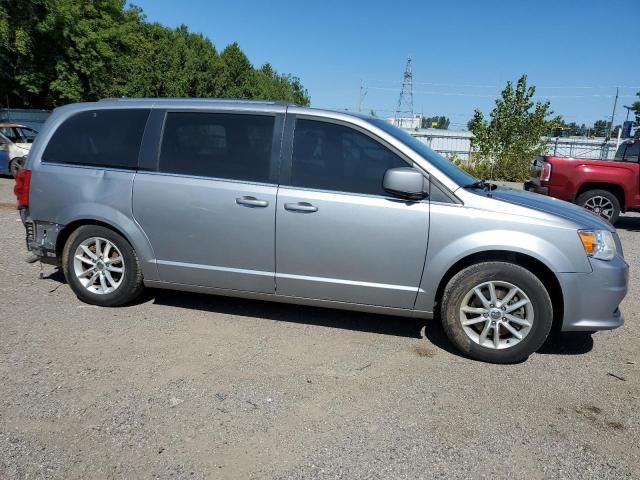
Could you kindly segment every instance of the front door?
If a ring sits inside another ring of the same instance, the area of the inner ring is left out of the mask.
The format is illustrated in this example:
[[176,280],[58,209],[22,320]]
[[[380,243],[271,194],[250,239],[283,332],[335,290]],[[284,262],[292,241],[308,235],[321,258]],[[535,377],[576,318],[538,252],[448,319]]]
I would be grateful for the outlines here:
[[408,162],[376,139],[350,126],[314,119],[297,117],[291,158],[283,172],[283,183],[279,188],[276,218],[276,276],[277,294],[282,295],[408,309],[413,308],[421,279],[427,247],[429,223],[429,202],[410,202],[387,194],[382,187],[384,173],[390,168],[409,166]]
[[138,172],[134,180],[133,197],[133,214],[148,237],[155,253],[159,279],[166,282],[265,293],[274,293],[275,245],[276,177],[279,146],[275,115],[254,113],[168,112],[165,117],[157,172]]

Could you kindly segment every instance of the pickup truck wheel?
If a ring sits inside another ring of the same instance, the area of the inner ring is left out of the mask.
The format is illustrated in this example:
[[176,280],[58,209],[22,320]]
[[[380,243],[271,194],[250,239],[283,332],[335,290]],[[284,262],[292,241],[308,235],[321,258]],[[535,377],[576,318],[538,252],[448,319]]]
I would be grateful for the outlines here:
[[621,207],[618,198],[612,193],[606,190],[597,189],[583,192],[577,199],[575,203],[601,216],[613,224],[616,222],[620,214]]
[[71,234],[67,241],[63,250],[62,266],[67,281],[78,298],[86,303],[103,306],[119,306],[130,302],[140,294],[143,288],[143,280],[138,258],[134,250],[127,240],[113,230],[97,225],[86,225],[80,227]]
[[553,311],[550,296],[541,281],[531,272],[515,264],[504,262],[482,262],[463,269],[451,279],[445,289],[441,304],[441,316],[444,329],[449,339],[462,353],[474,359],[495,363],[512,363],[522,361],[541,347],[550,332],[553,319]]

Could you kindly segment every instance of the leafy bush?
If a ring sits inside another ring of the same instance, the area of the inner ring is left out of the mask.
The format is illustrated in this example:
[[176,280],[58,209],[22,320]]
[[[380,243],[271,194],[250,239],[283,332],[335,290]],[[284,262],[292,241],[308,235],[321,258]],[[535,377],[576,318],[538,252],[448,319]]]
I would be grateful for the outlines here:
[[549,102],[532,102],[536,87],[526,85],[526,75],[521,75],[515,88],[510,80],[501,93],[501,98],[497,99],[489,121],[485,120],[482,112],[476,110],[468,128],[475,135],[471,143],[477,150],[477,154],[470,168],[479,174],[473,174],[481,178],[487,178],[493,164],[493,179],[508,181],[523,181],[528,177],[530,164],[534,157],[543,153],[545,146],[543,135],[561,122],[559,117],[550,118],[552,113]]

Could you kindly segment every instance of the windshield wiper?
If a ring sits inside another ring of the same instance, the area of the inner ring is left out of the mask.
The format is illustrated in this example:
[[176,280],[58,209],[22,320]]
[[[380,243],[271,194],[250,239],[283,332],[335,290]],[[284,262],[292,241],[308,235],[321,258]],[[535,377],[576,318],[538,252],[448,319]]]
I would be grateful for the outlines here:
[[474,182],[470,184],[464,185],[463,188],[468,189],[482,189],[487,191],[491,191],[497,188],[497,185],[490,183],[485,180],[479,180],[481,181]]

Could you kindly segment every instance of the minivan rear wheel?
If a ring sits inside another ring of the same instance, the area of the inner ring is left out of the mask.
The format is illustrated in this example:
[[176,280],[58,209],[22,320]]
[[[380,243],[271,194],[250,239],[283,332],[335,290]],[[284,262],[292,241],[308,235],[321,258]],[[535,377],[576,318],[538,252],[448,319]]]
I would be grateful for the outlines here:
[[541,281],[530,271],[515,264],[504,262],[482,262],[463,269],[451,279],[445,289],[441,304],[441,314],[443,327],[449,339],[462,353],[474,359],[495,363],[514,363],[525,359],[540,348],[550,332],[553,320],[553,310],[550,296]]
[[118,306],[128,303],[137,297],[143,289],[143,280],[138,258],[134,250],[127,240],[117,233],[105,227],[97,225],[86,225],[78,228],[70,235],[64,247],[62,263],[65,276],[67,281],[78,298],[86,303],[103,306]]

